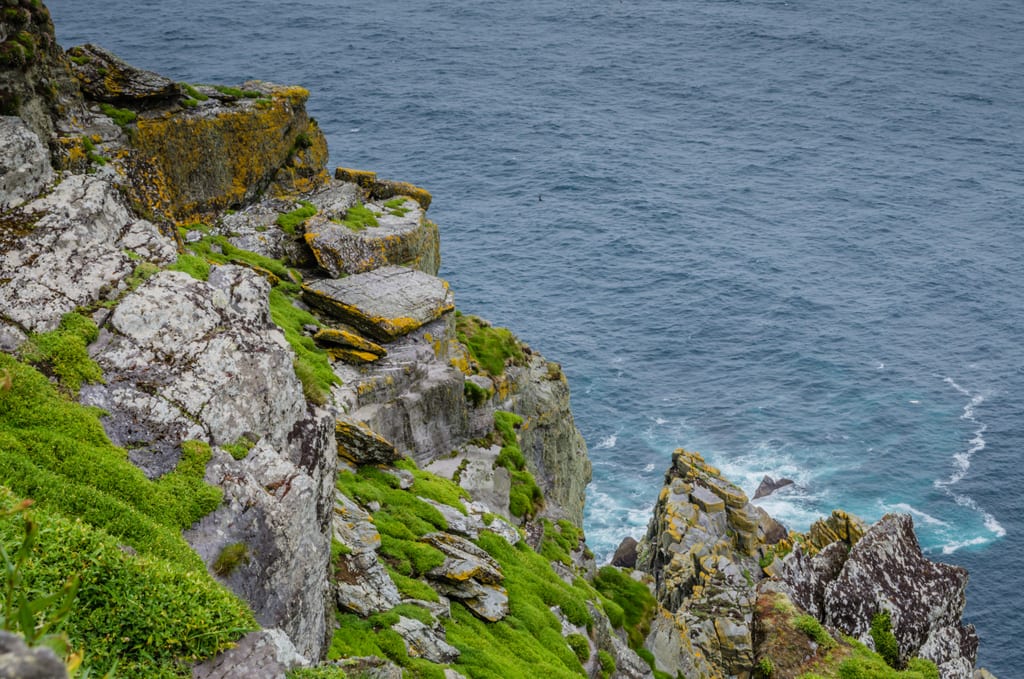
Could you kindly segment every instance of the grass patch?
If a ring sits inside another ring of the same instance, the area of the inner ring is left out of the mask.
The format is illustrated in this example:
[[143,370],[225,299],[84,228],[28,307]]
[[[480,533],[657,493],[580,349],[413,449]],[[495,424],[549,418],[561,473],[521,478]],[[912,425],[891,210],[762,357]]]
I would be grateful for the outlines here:
[[631,648],[637,649],[641,648],[650,630],[650,624],[658,609],[657,601],[644,584],[634,580],[621,570],[611,566],[605,566],[600,569],[593,583],[598,592],[616,604],[622,612],[622,620],[621,627],[626,630]]
[[97,153],[94,141],[88,136],[81,136],[81,143],[87,158],[91,162],[100,165],[106,165],[109,159]]
[[[444,679],[444,667],[419,658],[410,658],[400,635],[390,629],[390,625],[398,621],[398,614],[390,611],[386,613],[374,615],[364,619],[352,614],[341,614],[337,615],[338,627],[335,631],[328,654],[328,659],[332,659],[373,655],[388,659],[402,667],[404,677],[420,679]],[[400,606],[405,613],[410,613],[415,606]]]
[[196,279],[204,281],[208,279],[210,271],[210,264],[206,259],[200,256],[192,254],[183,253],[178,255],[176,262],[167,267],[168,270],[184,272]]
[[828,633],[817,619],[810,615],[806,614],[802,614],[794,617],[792,623],[794,627],[805,634],[821,647],[824,649],[830,649],[836,646],[835,639]]
[[313,204],[306,201],[300,201],[300,207],[296,209],[278,216],[275,223],[285,232],[291,235],[295,234],[299,226],[303,225],[307,219],[313,216],[317,213],[317,209]]
[[55,378],[67,391],[76,396],[81,386],[88,383],[99,383],[103,381],[102,370],[88,355],[87,345],[94,341],[98,336],[98,328],[91,319],[76,313],[68,313],[63,316],[57,329],[48,333],[32,334],[20,351],[20,357],[46,374]]
[[494,327],[481,318],[456,312],[456,324],[457,338],[467,349],[482,371],[494,377],[503,375],[507,361],[514,365],[525,365],[526,358],[521,345],[515,336],[506,328]]
[[180,84],[190,98],[196,101],[205,101],[209,99],[209,97],[201,92],[190,84],[183,82]]
[[403,206],[409,199],[403,197],[397,197],[385,202],[384,206],[393,216],[403,217],[412,210]]
[[216,574],[222,577],[226,577],[232,573],[240,566],[249,562],[250,559],[248,546],[243,542],[237,542],[225,546],[218,556],[213,565],[213,569]]
[[315,343],[303,330],[304,325],[311,324],[319,326],[320,322],[309,312],[294,306],[290,297],[279,286],[271,289],[269,301],[272,320],[282,329],[296,356],[294,366],[296,374],[302,384],[305,397],[308,401],[321,405],[327,402],[331,386],[339,382],[329,364],[326,352]]
[[259,92],[221,85],[215,85],[212,87],[219,92],[228,96],[238,98],[243,98],[258,99],[262,96]]
[[256,443],[257,442],[243,435],[235,443],[221,445],[220,447],[231,455],[235,460],[241,460],[245,458]]
[[568,520],[560,520],[555,524],[545,518],[542,522],[544,530],[540,545],[540,553],[550,561],[558,561],[567,566],[573,566],[571,553],[579,548],[583,536],[581,531]]
[[429,472],[418,469],[413,461],[408,459],[398,460],[395,465],[398,469],[403,469],[412,473],[415,480],[410,490],[413,494],[453,507],[465,515],[466,510],[462,500],[471,500],[470,494],[454,482]]
[[351,230],[357,232],[362,231],[369,227],[378,227],[378,222],[376,218],[376,214],[362,203],[358,203],[348,209],[344,218],[339,222]]
[[128,125],[135,122],[137,118],[136,112],[129,109],[119,108],[107,103],[102,103],[100,106],[102,112],[113,120],[119,127],[124,128]]
[[534,477],[525,467],[525,459],[518,444],[515,427],[522,423],[522,418],[510,412],[496,411],[494,416],[496,429],[501,436],[505,444],[495,462],[495,466],[501,466],[509,469],[511,480],[509,512],[514,516],[529,519],[536,515],[544,505],[543,494]]
[[899,648],[897,640],[892,630],[890,611],[882,611],[873,616],[870,627],[870,635],[874,643],[876,652],[878,652],[890,667],[899,669]]
[[402,597],[406,599],[414,599],[436,603],[440,601],[439,596],[435,590],[426,583],[418,579],[403,575],[392,568],[388,566],[388,571],[390,576]]

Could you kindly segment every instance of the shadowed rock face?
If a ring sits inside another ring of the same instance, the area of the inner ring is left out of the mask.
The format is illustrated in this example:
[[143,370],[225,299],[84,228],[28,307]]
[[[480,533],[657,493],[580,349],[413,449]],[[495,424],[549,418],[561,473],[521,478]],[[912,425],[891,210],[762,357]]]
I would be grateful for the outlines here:
[[869,644],[872,617],[884,610],[890,613],[893,631],[898,641],[901,662],[918,655],[935,662],[945,679],[970,677],[979,642],[972,626],[961,625],[968,573],[962,568],[930,561],[922,554],[909,515],[887,515],[864,534],[847,553],[842,542],[835,542],[810,559],[797,550],[785,559],[781,576],[792,592],[794,601],[830,625]]

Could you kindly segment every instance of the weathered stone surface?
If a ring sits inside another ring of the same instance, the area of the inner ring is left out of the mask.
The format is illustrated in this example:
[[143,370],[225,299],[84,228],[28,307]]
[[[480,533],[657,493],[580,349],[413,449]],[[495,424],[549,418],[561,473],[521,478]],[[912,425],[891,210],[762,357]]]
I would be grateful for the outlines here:
[[393,444],[364,424],[353,420],[345,415],[339,415],[335,428],[338,451],[339,456],[355,465],[372,464],[387,464],[395,461],[401,457]]
[[386,356],[387,352],[385,348],[353,332],[344,329],[330,328],[320,328],[314,336],[314,341],[322,345],[344,347],[357,350],[371,354],[378,358]]
[[364,190],[367,196],[380,200],[385,200],[398,196],[409,196],[419,203],[423,210],[428,209],[432,199],[430,193],[423,189],[408,183],[386,180],[378,180],[375,172],[338,167],[335,172],[335,178],[341,181],[354,183]]
[[29,233],[0,232],[0,278],[8,282],[0,288],[0,308],[5,316],[28,330],[42,332],[55,329],[64,313],[106,298],[115,297],[123,288],[125,279],[137,265],[129,252],[146,261],[162,264],[172,261],[176,255],[175,247],[150,223],[133,217],[112,185],[97,177],[71,176],[56,187],[51,193],[20,208],[24,220],[37,220]]
[[307,220],[305,240],[321,267],[333,277],[365,272],[391,264],[411,267],[433,275],[437,274],[440,263],[439,233],[436,224],[426,219],[423,211],[413,199],[406,199],[402,206],[388,207],[403,198],[399,196],[391,201],[367,203],[365,207],[375,215],[376,226],[354,229],[332,220],[328,215],[319,214]]
[[457,648],[447,643],[444,638],[443,631],[432,628],[417,620],[400,616],[399,621],[390,628],[400,635],[405,643],[408,654],[412,657],[423,658],[432,662],[442,664],[453,662],[458,659],[460,652]]
[[684,621],[679,617],[662,608],[652,619],[650,631],[643,646],[654,655],[657,669],[672,676],[681,676],[689,679],[710,676],[711,672],[703,658],[695,655],[690,640],[688,630]]
[[378,341],[389,342],[412,331],[454,309],[453,296],[446,282],[423,272],[398,266],[389,266],[339,280],[326,280],[312,281],[303,286],[304,298],[311,304]]
[[488,512],[510,519],[509,506],[511,479],[509,470],[503,467],[496,467],[495,462],[501,450],[498,446],[483,448],[468,444],[455,455],[433,461],[425,470],[450,479],[458,478],[459,485],[469,493],[474,502],[484,505]]
[[769,495],[781,489],[794,484],[793,479],[784,478],[780,478],[776,480],[766,475],[762,480],[755,492],[753,499],[758,499]]
[[621,541],[612,558],[611,565],[622,568],[635,568],[637,560],[637,550],[638,542],[633,538],[628,536]]
[[230,244],[241,249],[251,251],[269,258],[282,260],[286,264],[293,267],[314,268],[316,263],[300,234],[288,234],[277,225],[277,220],[280,215],[296,209],[301,205],[289,200],[265,199],[231,214],[223,214],[212,225],[212,233],[225,236]]
[[338,490],[335,494],[335,503],[333,520],[332,524],[334,537],[354,553],[359,554],[376,551],[380,548],[381,540],[379,533],[369,514],[356,503]]
[[445,562],[427,574],[440,593],[459,599],[478,616],[493,623],[505,617],[509,613],[508,592],[500,584],[504,578],[500,565],[483,550],[465,539],[445,533],[430,533],[421,539],[443,552],[447,557]]
[[[132,152],[115,161],[123,167],[128,181],[126,189],[133,199],[149,210],[179,222],[203,218],[217,210],[242,207],[253,202],[270,189],[273,181],[283,173],[299,152],[298,142],[301,134],[317,148],[324,144],[322,131],[311,123],[305,109],[308,91],[297,87],[286,87],[257,82],[246,82],[242,88],[262,93],[262,101],[246,98],[229,103],[212,98],[193,108],[172,113],[139,115],[131,141]],[[327,178],[323,168],[312,167],[308,178],[301,183],[309,189],[315,188]]]
[[899,643],[901,663],[917,654],[935,662],[946,679],[969,678],[976,658],[978,642],[973,626],[962,626],[961,618],[965,603],[967,572],[962,568],[929,561],[921,552],[910,516],[889,514],[869,529],[853,547],[838,577],[826,587],[824,602],[827,623],[867,642],[872,616],[886,609],[891,614],[893,631]]
[[181,272],[159,272],[122,301],[110,317],[109,326],[90,350],[104,371],[107,383],[83,389],[83,401],[108,411],[103,423],[114,442],[131,450],[131,460],[153,478],[167,472],[176,464],[181,440],[199,437],[217,444],[233,443],[244,435],[256,434],[277,448],[286,445],[293,425],[305,412],[305,399],[293,369],[291,349],[278,328],[270,321],[267,297],[269,287],[264,279],[244,267],[224,266],[211,271],[209,282],[199,281]]
[[493,417],[481,427],[474,428],[466,403],[463,374],[451,365],[451,360],[461,348],[454,340],[454,321],[452,313],[445,316],[387,345],[388,356],[368,365],[358,366],[336,363],[333,367],[342,384],[332,390],[336,400],[354,419],[362,422],[394,444],[401,454],[413,458],[421,467],[459,447],[468,440],[485,435],[493,425]]
[[548,362],[541,354],[531,353],[526,366],[507,366],[508,387],[498,408],[513,412],[524,419],[518,432],[519,442],[529,469],[544,493],[545,501],[544,514],[556,519],[565,518],[581,528],[586,486],[591,478],[592,472],[585,441],[575,424],[571,409],[568,384],[560,370],[556,379],[551,379]]
[[20,636],[4,631],[0,631],[0,679],[67,679],[68,673],[64,664],[50,648],[44,647],[29,648]]
[[373,656],[342,659],[325,665],[326,666],[340,668],[347,677],[358,677],[362,679],[403,679],[403,673],[402,668],[388,660]]
[[178,83],[158,74],[131,66],[109,51],[91,44],[69,48],[68,54],[74,58],[70,60],[72,70],[86,96],[94,100],[119,104],[148,105],[170,103],[182,96],[183,91]]
[[54,178],[47,150],[36,135],[20,118],[8,116],[0,116],[0,212],[16,207],[37,196]]
[[264,629],[247,634],[231,649],[193,667],[192,679],[278,679],[291,669],[308,666],[310,661],[298,653],[288,636],[281,629]]
[[707,513],[713,513],[725,511],[725,502],[717,495],[707,488],[699,486],[693,489],[690,493],[690,499],[703,511]]
[[364,616],[389,610],[401,602],[401,596],[396,586],[373,551],[340,556],[336,559],[333,574],[335,594],[335,601],[340,609]]

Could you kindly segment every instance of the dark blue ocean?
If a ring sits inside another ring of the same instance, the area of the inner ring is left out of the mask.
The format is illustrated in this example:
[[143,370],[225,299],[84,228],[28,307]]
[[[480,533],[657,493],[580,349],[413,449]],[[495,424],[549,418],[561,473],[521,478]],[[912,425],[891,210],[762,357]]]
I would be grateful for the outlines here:
[[983,639],[979,661],[1004,679],[1018,676],[1024,663],[1024,530],[1021,457],[1024,433],[1024,4],[1016,0],[869,2],[714,0],[476,1],[217,0],[49,0],[63,46],[96,41],[140,66],[191,82],[237,83],[253,77],[309,87],[309,107],[328,136],[332,162],[419,184],[434,192],[433,218],[442,225],[443,275],[452,282],[460,307],[511,327],[535,348],[563,363],[594,465],[586,528],[594,551],[607,556],[624,535],[641,536],[674,447],[698,450],[752,494],[762,474],[791,477],[798,487],[763,504],[795,529],[840,506],[872,520],[891,510],[912,513],[922,543],[934,557],[971,569],[967,615]]

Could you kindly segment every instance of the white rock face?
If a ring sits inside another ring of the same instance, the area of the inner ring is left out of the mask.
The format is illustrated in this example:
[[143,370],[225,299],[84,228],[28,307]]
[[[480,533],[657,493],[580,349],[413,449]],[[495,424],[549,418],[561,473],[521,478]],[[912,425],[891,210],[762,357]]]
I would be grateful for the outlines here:
[[42,332],[56,329],[62,315],[79,306],[114,297],[124,288],[123,279],[132,272],[140,259],[161,265],[174,261],[176,249],[150,222],[133,218],[112,184],[100,178],[74,175],[62,182],[47,196],[21,207],[18,218],[32,225],[31,230],[22,235],[7,233],[0,236],[0,279],[8,280],[0,289],[0,306],[8,319],[31,331]]
[[38,195],[53,179],[53,171],[50,165],[48,152],[38,137],[19,117],[0,116],[0,212],[19,206]]

